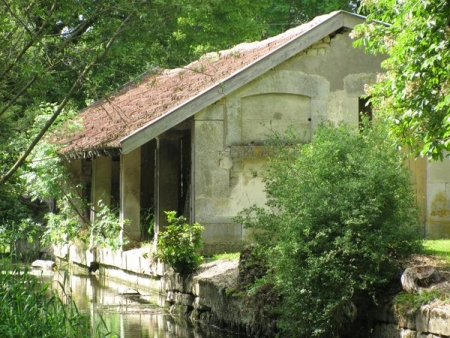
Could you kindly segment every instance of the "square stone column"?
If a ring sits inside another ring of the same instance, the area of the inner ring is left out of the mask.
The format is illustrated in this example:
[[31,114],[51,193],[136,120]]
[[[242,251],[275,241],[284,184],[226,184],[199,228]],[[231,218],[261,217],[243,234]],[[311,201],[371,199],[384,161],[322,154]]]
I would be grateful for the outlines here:
[[124,248],[130,248],[135,246],[139,242],[141,237],[140,226],[140,198],[141,176],[141,148],[138,148],[129,153],[121,155],[120,182],[120,218],[122,221],[126,219],[130,223],[124,223],[121,236],[128,239],[130,243]]
[[181,184],[180,180],[181,176],[180,170],[181,166],[181,146],[180,139],[182,134],[175,132],[167,132],[157,138],[157,153],[156,176],[156,185],[155,200],[156,204],[155,217],[155,230],[156,234],[160,230],[164,230],[167,225],[167,219],[164,211],[178,211],[180,195]]
[[101,156],[94,159],[92,165],[92,189],[91,187],[92,200],[91,221],[94,222],[96,217],[96,214],[100,209],[98,204],[100,200],[105,205],[109,207],[111,200],[111,187],[112,165],[112,158],[108,156]]

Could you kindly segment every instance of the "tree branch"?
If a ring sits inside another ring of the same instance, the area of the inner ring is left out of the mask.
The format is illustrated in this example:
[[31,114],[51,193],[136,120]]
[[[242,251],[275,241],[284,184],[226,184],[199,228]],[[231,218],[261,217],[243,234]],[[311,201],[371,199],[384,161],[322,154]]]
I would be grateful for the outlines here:
[[4,184],[18,169],[23,164],[34,148],[52,125],[63,110],[77,89],[83,82],[86,76],[92,68],[102,60],[107,54],[112,44],[117,38],[134,15],[136,13],[132,11],[125,19],[117,29],[109,40],[105,45],[104,50],[86,66],[82,73],[81,73],[57,108],[53,114],[45,124],[41,130],[36,136],[26,150],[4,176],[0,180],[0,185]]

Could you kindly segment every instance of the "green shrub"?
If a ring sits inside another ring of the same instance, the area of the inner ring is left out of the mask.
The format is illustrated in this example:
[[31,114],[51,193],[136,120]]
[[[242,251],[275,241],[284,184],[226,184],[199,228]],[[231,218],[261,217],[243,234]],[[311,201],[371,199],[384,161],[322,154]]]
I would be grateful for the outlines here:
[[81,221],[80,217],[74,212],[73,206],[68,199],[59,203],[61,208],[59,213],[48,213],[46,216],[47,224],[45,232],[42,239],[45,244],[60,243],[67,243],[77,239],[86,244],[87,248],[91,249],[95,247],[106,247],[116,250],[128,243],[127,239],[120,235],[123,226],[129,224],[130,221],[126,219],[120,220],[117,210],[112,209],[108,206],[104,204],[102,200],[98,201],[95,219],[94,221],[87,220]]
[[345,327],[355,320],[360,299],[370,300],[378,295],[378,291],[398,274],[398,261],[420,249],[417,210],[410,184],[408,172],[399,153],[392,144],[381,126],[366,127],[361,129],[343,125],[338,127],[324,125],[319,127],[311,143],[302,144],[291,137],[285,140],[275,138],[276,154],[271,160],[265,179],[268,202],[265,208],[254,207],[243,211],[237,219],[247,227],[253,228],[258,243],[264,247],[274,284],[282,298],[278,311],[280,316],[279,324],[283,337],[331,337],[339,335]]
[[156,257],[161,259],[165,263],[172,267],[177,272],[181,274],[187,274],[193,272],[201,263],[203,258],[198,251],[202,245],[202,234],[203,228],[200,224],[196,223],[189,225],[183,216],[176,218],[176,211],[166,212],[168,224],[165,230],[158,233],[157,242],[157,252]]

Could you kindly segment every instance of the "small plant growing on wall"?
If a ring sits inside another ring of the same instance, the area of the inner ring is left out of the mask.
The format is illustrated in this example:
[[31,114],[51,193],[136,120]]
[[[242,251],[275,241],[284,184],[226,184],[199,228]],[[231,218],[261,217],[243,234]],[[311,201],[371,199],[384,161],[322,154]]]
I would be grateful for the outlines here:
[[158,233],[157,246],[157,252],[156,257],[160,259],[165,263],[172,267],[175,271],[181,274],[188,274],[194,272],[201,263],[204,258],[198,252],[202,245],[202,237],[203,227],[198,223],[191,224],[186,223],[186,218],[182,216],[176,217],[176,211],[169,211],[164,213],[166,213],[168,224],[165,230]]

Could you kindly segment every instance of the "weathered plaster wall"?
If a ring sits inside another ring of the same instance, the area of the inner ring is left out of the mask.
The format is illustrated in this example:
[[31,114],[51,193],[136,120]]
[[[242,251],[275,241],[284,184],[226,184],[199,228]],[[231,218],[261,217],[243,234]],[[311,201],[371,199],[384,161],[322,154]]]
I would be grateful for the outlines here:
[[447,158],[442,161],[427,163],[426,171],[427,197],[427,206],[426,210],[427,214],[425,235],[430,238],[446,238],[450,237],[450,159]]
[[232,219],[241,210],[254,204],[264,205],[266,199],[262,177],[266,167],[268,151],[263,145],[264,141],[273,131],[282,132],[291,126],[303,136],[305,141],[309,141],[318,125],[325,120],[359,123],[358,109],[359,97],[364,94],[364,84],[375,81],[375,75],[380,69],[380,58],[367,55],[362,51],[354,48],[347,32],[331,37],[327,37],[304,52],[270,71],[213,105],[195,115],[193,135],[193,219],[205,226],[204,239],[205,252],[237,250],[242,242],[248,239],[250,234]]

